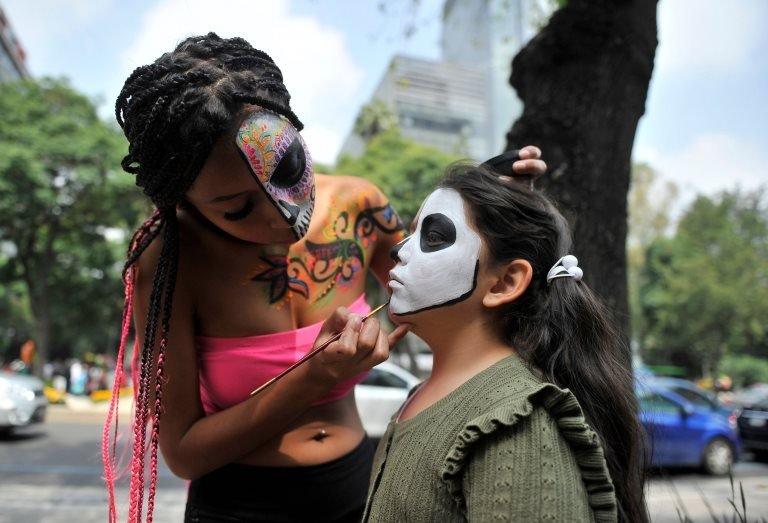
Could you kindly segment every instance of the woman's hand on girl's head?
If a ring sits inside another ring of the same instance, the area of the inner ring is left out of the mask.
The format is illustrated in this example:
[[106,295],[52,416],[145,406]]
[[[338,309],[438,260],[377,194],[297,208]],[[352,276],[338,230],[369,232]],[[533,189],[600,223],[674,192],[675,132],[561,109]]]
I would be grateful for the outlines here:
[[532,185],[534,181],[545,173],[547,169],[547,165],[541,158],[541,151],[537,146],[529,145],[522,148],[519,152],[520,159],[514,162],[512,168],[512,173],[508,176],[499,177],[504,180],[517,181]]
[[400,326],[388,334],[377,319],[372,317],[363,322],[361,315],[350,313],[345,307],[339,307],[324,324],[315,342],[315,347],[325,342],[337,333],[341,331],[341,338],[330,345],[309,362],[310,373],[322,381],[339,382],[353,377],[374,367],[388,358],[390,347],[399,341],[407,332],[407,327]]

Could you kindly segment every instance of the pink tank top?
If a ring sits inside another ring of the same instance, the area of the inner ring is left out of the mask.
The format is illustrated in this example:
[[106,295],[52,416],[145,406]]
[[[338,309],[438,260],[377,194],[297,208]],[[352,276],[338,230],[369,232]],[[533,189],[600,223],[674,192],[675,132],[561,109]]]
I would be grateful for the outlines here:
[[[223,338],[196,336],[195,340],[198,356],[200,394],[204,410],[207,415],[222,410],[248,399],[250,392],[290,366],[312,349],[314,342],[322,327],[322,321],[315,324],[289,331],[263,335],[234,338]],[[346,396],[368,373],[364,373],[339,383],[324,397],[314,404],[318,405],[331,402]],[[371,311],[363,293],[348,309],[352,312],[363,315]]]

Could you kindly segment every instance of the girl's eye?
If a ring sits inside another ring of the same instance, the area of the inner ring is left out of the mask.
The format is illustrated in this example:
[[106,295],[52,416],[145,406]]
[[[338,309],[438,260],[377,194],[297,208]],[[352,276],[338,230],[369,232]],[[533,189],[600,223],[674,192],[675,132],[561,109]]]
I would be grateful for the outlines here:
[[254,208],[254,203],[252,199],[248,199],[242,208],[238,210],[224,213],[224,219],[231,221],[237,221],[241,220],[245,218],[252,212]]
[[444,242],[445,238],[439,233],[435,231],[429,231],[426,236],[426,242],[431,245],[436,245]]

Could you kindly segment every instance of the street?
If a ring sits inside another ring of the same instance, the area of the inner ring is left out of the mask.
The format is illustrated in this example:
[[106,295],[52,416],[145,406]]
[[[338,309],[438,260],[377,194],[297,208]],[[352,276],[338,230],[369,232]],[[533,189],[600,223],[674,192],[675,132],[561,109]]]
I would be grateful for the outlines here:
[[[43,523],[104,522],[107,518],[107,494],[102,480],[101,441],[102,424],[104,417],[102,413],[79,413],[52,406],[49,410],[49,419],[43,424],[6,436],[0,436],[0,523]],[[159,476],[154,520],[160,523],[179,522],[183,520],[185,496],[185,484],[162,465]],[[119,481],[118,497],[121,522],[127,515],[127,478]],[[129,418],[121,416],[120,423],[128,427]]]
[[[45,424],[8,436],[0,437],[0,523],[45,523],[102,522],[106,520],[106,493],[101,478],[102,471],[100,449],[102,415],[98,413],[75,413],[62,409],[53,408]],[[707,508],[707,502],[718,517],[734,514],[729,504],[730,486],[728,478],[711,478],[692,472],[677,472],[653,475],[649,483],[648,502],[653,522],[681,522],[676,509],[682,503],[691,521],[713,521]],[[737,465],[734,471],[738,499],[738,482],[743,482],[749,521],[755,521],[762,517],[768,518],[768,464],[745,462]],[[160,471],[155,516],[158,523],[178,522],[183,519],[185,484],[164,467]],[[119,492],[122,520],[125,516],[125,479]]]

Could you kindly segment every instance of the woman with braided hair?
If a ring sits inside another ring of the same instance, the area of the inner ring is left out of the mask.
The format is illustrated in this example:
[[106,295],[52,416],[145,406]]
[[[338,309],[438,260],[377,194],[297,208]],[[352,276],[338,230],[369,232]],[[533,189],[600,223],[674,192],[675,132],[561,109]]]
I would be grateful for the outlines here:
[[[365,276],[369,269],[384,283],[393,264],[387,251],[403,238],[402,224],[378,187],[354,177],[314,175],[310,155],[299,132],[303,126],[291,108],[280,70],[270,57],[239,38],[223,39],[212,33],[189,38],[151,64],[137,68],[126,81],[116,103],[116,117],[130,143],[123,164],[157,209],[132,237],[124,270],[125,304],[113,399],[104,428],[103,455],[112,522],[117,520],[114,491],[117,402],[125,346],[133,325],[136,341],[132,365],[135,399],[128,517],[131,522],[153,519],[159,448],[173,473],[191,481],[185,517],[186,521],[357,521],[362,514],[373,452],[362,427],[351,391],[368,370],[388,357],[389,347],[406,333],[403,327],[387,335],[374,318],[363,323],[361,317],[370,310],[364,296]],[[248,393],[286,368],[339,330],[343,336],[316,357],[254,397]],[[514,171],[532,174],[544,172],[538,149],[526,148]]]

